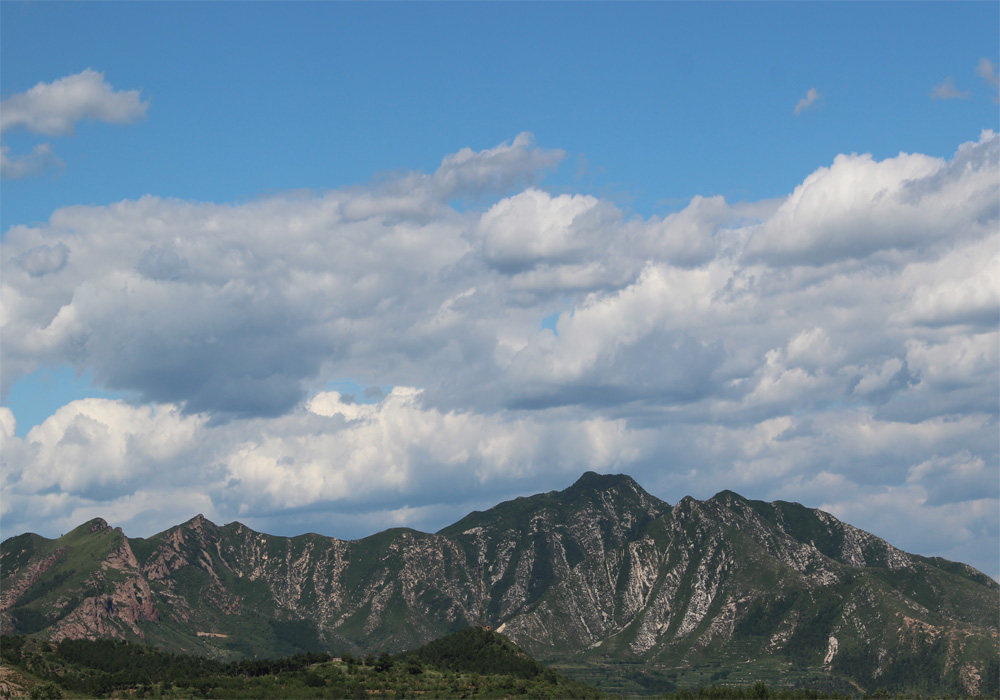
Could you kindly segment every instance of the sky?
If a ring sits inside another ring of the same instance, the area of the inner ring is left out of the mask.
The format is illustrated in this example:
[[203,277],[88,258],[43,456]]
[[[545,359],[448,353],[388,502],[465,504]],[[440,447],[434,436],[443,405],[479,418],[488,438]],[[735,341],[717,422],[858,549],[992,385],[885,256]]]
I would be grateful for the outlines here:
[[395,525],[433,531],[508,498],[567,487],[586,470],[627,474],[668,503],[730,489],[751,498],[794,501],[827,511],[910,552],[959,560],[1000,578],[1000,106],[1000,6],[996,3],[40,3],[0,2],[0,304],[0,527],[4,538],[27,531],[55,537],[94,516],[146,537],[201,513],[218,524],[237,520],[263,532],[358,538]]

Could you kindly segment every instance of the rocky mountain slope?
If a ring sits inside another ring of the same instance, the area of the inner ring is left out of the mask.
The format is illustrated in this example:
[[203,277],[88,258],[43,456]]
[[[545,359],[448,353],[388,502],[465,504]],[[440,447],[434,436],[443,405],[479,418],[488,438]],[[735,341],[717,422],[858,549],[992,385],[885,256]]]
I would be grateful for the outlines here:
[[55,639],[111,637],[142,640],[162,648],[228,658],[325,650],[359,652],[408,650],[467,625],[489,624],[536,656],[583,677],[595,671],[640,674],[648,688],[666,688],[686,680],[818,680],[844,688],[993,693],[998,689],[1000,586],[967,565],[910,555],[823,512],[792,503],[751,501],[727,490],[704,502],[686,498],[672,506],[648,494],[629,477],[587,474],[566,490],[517,499],[471,515],[435,534],[397,528],[351,542],[312,534],[290,538],[265,535],[236,522],[220,527],[200,516],[148,539],[130,538],[98,518],[53,541],[28,533],[4,541],[0,553],[0,631]]

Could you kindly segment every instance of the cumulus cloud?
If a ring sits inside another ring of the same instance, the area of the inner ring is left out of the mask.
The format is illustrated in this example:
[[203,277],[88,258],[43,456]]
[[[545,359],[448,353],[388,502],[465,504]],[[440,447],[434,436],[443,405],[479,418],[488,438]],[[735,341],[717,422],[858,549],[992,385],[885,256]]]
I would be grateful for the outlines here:
[[818,101],[821,97],[820,93],[814,88],[810,88],[804,97],[799,100],[795,107],[794,112],[796,115],[800,115],[805,110],[818,108]]
[[16,430],[16,419],[10,409],[6,407],[0,407],[0,447],[6,441],[15,436]]
[[589,231],[575,223],[598,204],[598,200],[588,196],[561,195],[553,198],[546,193],[535,189],[529,189],[518,195],[502,200],[490,208],[480,219],[478,229],[484,248],[483,254],[487,263],[504,270],[517,271],[533,268],[542,263],[551,262],[559,263],[581,259],[598,241],[593,228]]
[[344,218],[357,221],[390,215],[425,221],[442,216],[444,203],[454,199],[465,200],[478,198],[485,195],[501,196],[519,187],[529,186],[538,180],[546,171],[556,167],[566,154],[560,149],[543,149],[535,145],[533,134],[522,132],[510,142],[502,143],[493,148],[476,151],[466,148],[445,157],[437,170],[431,174],[413,173],[391,176],[371,188],[355,188],[340,202],[340,212]]
[[106,496],[119,491],[130,492],[139,484],[156,477],[152,470],[156,465],[177,467],[176,458],[189,455],[194,449],[193,439],[205,418],[183,416],[175,406],[144,406],[135,408],[122,402],[103,399],[83,399],[66,404],[42,424],[31,429],[20,447],[28,451],[32,468],[21,472],[20,483],[31,490],[46,490],[54,488],[86,494],[98,489]]
[[687,328],[676,328],[671,321],[690,313],[702,301],[711,276],[704,273],[654,266],[649,266],[632,285],[614,295],[590,297],[569,316],[561,318],[557,325],[558,337],[547,331],[540,332],[512,358],[508,371],[511,405],[544,406],[573,404],[604,405],[651,399],[667,404],[684,403],[712,394],[713,373],[721,361],[721,347],[698,340]]
[[971,95],[971,91],[959,91],[952,76],[948,76],[943,82],[935,86],[931,92],[932,99],[950,100],[951,99],[968,99]]
[[[294,509],[336,506],[350,510],[386,508],[402,495],[412,505],[468,500],[482,484],[514,483],[533,475],[536,459],[545,458],[550,469],[569,481],[587,469],[609,470],[633,456],[622,421],[603,419],[537,422],[468,413],[442,412],[422,405],[420,390],[397,387],[375,405],[346,402],[337,392],[320,392],[285,418],[211,424],[204,415],[186,416],[174,405],[131,406],[121,401],[86,399],[67,404],[21,439],[15,436],[9,409],[0,412],[0,426],[4,429],[3,474],[6,503],[5,526],[31,519],[34,507],[62,510],[61,527],[103,506],[109,511],[131,510],[139,494],[177,491],[180,484],[188,484],[192,492],[202,491],[206,512],[251,520]],[[159,517],[181,518],[187,504],[161,513]],[[63,496],[56,504],[49,497],[56,492]]]
[[145,118],[150,101],[142,101],[138,90],[116,90],[105,81],[104,74],[89,68],[79,73],[64,77],[49,83],[40,82],[26,92],[12,95],[0,102],[0,134],[19,127],[35,133],[53,136],[66,136],[74,133],[76,123],[86,119],[118,124],[128,124]]
[[773,264],[802,264],[825,265],[841,259],[862,258],[894,250],[919,249],[946,241],[955,235],[983,236],[982,223],[996,221],[998,205],[995,194],[1000,140],[992,131],[985,131],[977,143],[962,146],[951,163],[919,154],[904,154],[879,162],[869,154],[838,155],[830,168],[821,168],[809,176],[767,221],[753,231],[745,253],[752,259],[766,259]]
[[[472,508],[488,507],[481,485],[510,496],[566,486],[582,470],[626,471],[667,501],[732,488],[756,498],[792,498],[833,512],[919,553],[971,552],[974,541],[996,541],[997,522],[983,517],[983,504],[998,504],[997,396],[1000,389],[998,202],[1000,138],[987,131],[945,159],[910,153],[878,161],[870,155],[843,154],[810,175],[784,199],[735,205],[720,197],[694,197],[684,209],[661,219],[634,217],[593,194],[550,194],[536,184],[562,153],[537,147],[529,137],[445,157],[437,173],[404,173],[368,186],[230,205],[156,198],[58,210],[43,224],[6,230],[0,251],[5,386],[41,365],[73,365],[107,388],[127,390],[148,406],[91,400],[67,405],[23,438],[14,436],[15,416],[1,415],[5,527],[40,528],[38,514],[118,514],[151,532],[192,515],[162,508],[144,514],[155,488],[183,499],[198,492],[200,512],[292,533],[310,528],[345,537],[390,521],[437,529]],[[932,548],[888,521],[908,508],[958,534],[938,536]],[[376,388],[363,401],[328,390],[341,378]],[[984,549],[970,562],[995,575],[1000,567]],[[488,199],[460,209],[449,202],[465,195]]]
[[683,210],[670,214],[660,222],[651,221],[646,233],[648,252],[677,266],[686,267],[695,267],[711,261],[719,252],[721,228],[732,222],[738,215],[722,196],[704,197],[696,195]]
[[[17,129],[50,136],[68,136],[74,134],[77,122],[90,120],[116,124],[126,124],[145,119],[150,103],[149,99],[142,101],[138,90],[116,90],[105,81],[104,74],[89,68],[80,73],[64,77],[49,83],[40,82],[26,92],[12,95],[0,101],[0,136]],[[0,146],[0,176],[4,179],[16,179],[39,176],[51,168],[64,168],[65,164],[55,155],[49,143],[42,143],[33,147],[31,154],[12,157],[8,145]]]
[[564,158],[565,152],[560,149],[543,149],[535,147],[533,134],[523,131],[509,143],[503,143],[491,149],[476,152],[469,148],[465,148],[444,158],[439,168],[432,176],[433,187],[442,198],[505,192],[513,187],[532,184],[543,171],[553,168]]

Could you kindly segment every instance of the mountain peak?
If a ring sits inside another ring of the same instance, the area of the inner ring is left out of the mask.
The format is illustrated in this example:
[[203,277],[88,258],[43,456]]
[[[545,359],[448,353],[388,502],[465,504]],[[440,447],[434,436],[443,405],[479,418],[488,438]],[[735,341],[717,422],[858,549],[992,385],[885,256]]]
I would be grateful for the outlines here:
[[598,506],[605,516],[614,519],[624,518],[628,520],[637,517],[643,522],[658,515],[667,504],[647,492],[630,476],[622,474],[600,474],[588,470],[575,483],[563,491],[552,494],[562,507],[572,510],[580,508],[582,503],[590,503]]
[[96,517],[78,526],[65,535],[66,537],[73,536],[88,535],[102,532],[110,527],[104,518]]
[[601,491],[614,489],[626,488],[633,490],[642,488],[629,476],[624,474],[602,474],[592,471],[587,471],[575,482],[566,491],[590,490]]
[[91,532],[99,532],[109,528],[109,524],[103,518],[97,517],[88,522],[87,525]]
[[581,499],[588,500],[596,498],[605,502],[609,497],[621,507],[637,507],[641,510],[657,509],[665,505],[662,500],[651,495],[630,476],[623,474],[601,474],[588,470],[576,482],[562,492],[554,492],[557,498],[565,504],[575,503]]
[[184,524],[186,526],[192,529],[202,529],[206,524],[211,525],[215,525],[206,518],[203,514],[199,513]]
[[630,477],[623,474],[603,474],[587,471],[567,489],[522,497],[501,503],[483,512],[474,512],[457,522],[441,530],[437,534],[446,536],[469,532],[474,528],[504,522],[521,524],[526,521],[525,514],[546,511],[557,515],[557,519],[565,519],[582,508],[595,506],[608,517],[618,518],[627,513],[626,519],[633,523],[637,522],[636,517],[644,522],[657,513],[663,505],[662,501],[652,496]]
[[730,506],[735,502],[744,503],[747,499],[741,495],[728,489],[726,489],[719,492],[710,498],[708,501],[720,503]]

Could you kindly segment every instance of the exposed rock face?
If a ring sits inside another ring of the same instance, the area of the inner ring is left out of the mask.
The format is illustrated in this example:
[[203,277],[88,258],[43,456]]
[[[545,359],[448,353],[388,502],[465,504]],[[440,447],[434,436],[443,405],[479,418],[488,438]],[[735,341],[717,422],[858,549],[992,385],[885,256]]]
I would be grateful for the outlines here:
[[[4,572],[3,631],[34,631],[32,627],[42,627],[50,639],[57,640],[64,638],[133,637],[144,638],[141,622],[159,622],[154,594],[144,576],[128,540],[119,529],[110,528],[103,519],[94,519],[60,539],[52,551],[30,556],[45,541],[30,535],[11,539],[4,543],[3,558]],[[35,601],[47,603],[40,608],[49,614],[39,620]],[[20,540],[16,546],[6,546]]]
[[84,638],[93,639],[105,637],[127,638],[126,629],[139,639],[145,639],[145,634],[140,626],[140,622],[159,622],[160,616],[154,604],[154,595],[147,581],[139,575],[132,575],[127,579],[115,582],[111,594],[86,597],[71,613],[51,627],[50,635],[53,640],[65,638],[77,639]]
[[4,665],[0,665],[0,697],[5,698],[12,698],[29,697],[29,689],[30,683],[16,668]]
[[174,649],[217,654],[288,653],[307,648],[359,651],[404,650],[470,624],[491,624],[533,654],[550,659],[616,658],[673,668],[707,663],[743,663],[747,658],[782,657],[870,688],[893,678],[916,659],[956,689],[974,693],[991,687],[998,647],[998,585],[967,566],[910,555],[823,512],[790,503],[749,501],[729,491],[703,502],[687,498],[672,506],[646,493],[629,477],[587,474],[567,490],[514,500],[470,515],[435,535],[397,528],[354,542],[313,535],[288,538],[263,535],[235,522],[221,528],[200,516],[147,540],[131,539],[95,520],[54,542],[26,534],[3,543],[3,631],[36,631],[50,637],[137,637]]
[[[58,548],[52,554],[32,561],[22,569],[16,570],[6,577],[4,588],[0,593],[0,610],[7,610],[13,606],[21,596],[39,580],[41,576],[58,562],[63,553],[65,548]],[[22,550],[17,554],[23,554],[26,550]]]

